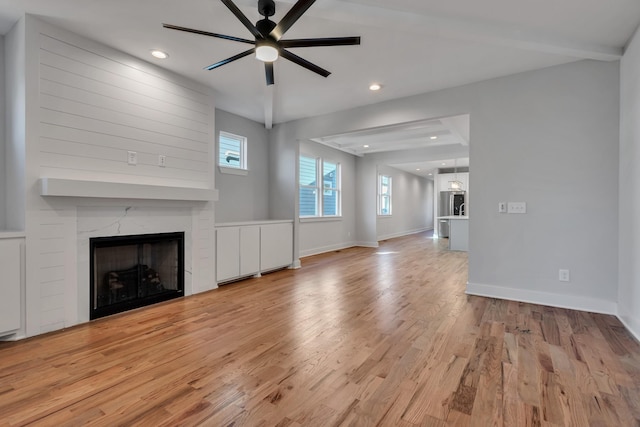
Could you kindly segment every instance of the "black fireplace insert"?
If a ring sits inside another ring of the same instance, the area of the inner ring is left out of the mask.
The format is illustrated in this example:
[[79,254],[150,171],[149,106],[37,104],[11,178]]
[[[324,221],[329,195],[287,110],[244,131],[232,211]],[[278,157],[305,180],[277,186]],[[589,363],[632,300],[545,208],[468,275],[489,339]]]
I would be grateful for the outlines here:
[[90,318],[94,319],[183,296],[184,292],[184,232],[166,233],[90,238],[90,295],[91,301]]

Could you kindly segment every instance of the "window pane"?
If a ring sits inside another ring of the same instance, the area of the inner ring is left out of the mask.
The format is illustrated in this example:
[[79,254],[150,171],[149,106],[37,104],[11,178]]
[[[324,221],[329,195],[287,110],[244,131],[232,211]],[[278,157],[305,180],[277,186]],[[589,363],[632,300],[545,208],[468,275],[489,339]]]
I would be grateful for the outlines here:
[[317,192],[315,188],[301,187],[299,195],[300,201],[300,216],[317,216],[318,214],[317,198],[316,195]]
[[380,194],[390,194],[390,186],[391,180],[390,176],[380,175]]
[[339,192],[335,190],[326,190],[326,188],[323,192],[323,216],[335,216],[339,215]]
[[327,188],[336,189],[338,188],[337,180],[338,180],[337,164],[327,162],[323,162],[323,188]]
[[316,172],[316,159],[307,157],[300,156],[300,171],[299,184],[307,186],[316,186],[317,175]]
[[384,175],[379,175],[379,190],[378,199],[379,197],[378,206],[378,215],[391,215],[392,203],[391,195],[392,191],[392,177]]
[[244,138],[234,135],[221,132],[219,142],[219,165],[232,168],[243,168],[243,164],[242,160],[243,152]]
[[380,215],[390,215],[390,197],[385,195],[386,196],[381,196],[380,201],[381,202]]

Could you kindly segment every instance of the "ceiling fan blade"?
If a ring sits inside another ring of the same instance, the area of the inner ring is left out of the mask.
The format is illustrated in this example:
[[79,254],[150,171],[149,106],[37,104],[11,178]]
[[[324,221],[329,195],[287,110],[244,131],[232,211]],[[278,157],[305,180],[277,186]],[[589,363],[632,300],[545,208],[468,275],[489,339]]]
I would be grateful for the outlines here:
[[197,34],[219,38],[239,42],[251,44],[255,44],[255,40],[249,40],[231,36],[215,33],[194,29],[167,24],[162,23],[163,27],[165,28],[187,32]]
[[274,83],[274,70],[273,63],[271,62],[265,62],[265,66],[266,82],[267,86],[275,84]]
[[333,38],[320,38],[298,39],[280,40],[279,45],[284,48],[310,47],[327,46],[360,45],[360,37],[337,37]]
[[300,57],[290,52],[280,48],[280,55],[286,59],[295,63],[324,77],[327,77],[332,73]]
[[256,38],[261,38],[262,40],[263,36],[255,26],[240,10],[233,2],[232,0],[221,0],[227,7],[242,23]]
[[309,7],[315,3],[315,0],[298,0],[294,5],[280,21],[272,31],[271,30],[270,36],[274,38],[277,42],[284,34],[306,11]]
[[231,57],[221,61],[215,63],[209,66],[205,67],[205,69],[210,70],[212,70],[219,67],[227,64],[234,61],[242,58],[251,54],[255,52],[255,48],[253,48],[248,50]]

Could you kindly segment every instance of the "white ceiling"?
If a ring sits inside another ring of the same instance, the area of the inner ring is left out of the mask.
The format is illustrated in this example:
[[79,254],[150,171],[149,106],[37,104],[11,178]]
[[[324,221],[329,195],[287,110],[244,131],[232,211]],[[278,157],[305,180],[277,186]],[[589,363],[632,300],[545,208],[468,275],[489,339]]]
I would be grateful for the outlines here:
[[[202,68],[246,50],[246,44],[165,29],[160,24],[166,23],[251,39],[251,34],[219,0],[0,0],[0,33],[5,34],[24,12],[34,14],[47,21],[188,77],[215,89],[216,107],[270,125],[526,71],[584,59],[618,60],[640,21],[640,0],[438,0],[317,0],[283,38],[362,36],[361,46],[322,47],[294,49],[296,54],[332,72],[326,79],[283,59],[275,63],[275,86],[266,88],[263,64],[249,56],[211,71]],[[352,134],[319,137],[319,141],[358,155],[367,154],[362,145],[370,145],[370,152],[412,147],[421,139],[427,144],[469,144],[443,120],[365,131]],[[238,7],[253,22],[259,19],[256,0],[235,0]],[[276,1],[276,15],[271,19],[277,23],[296,0]],[[156,61],[149,52],[156,48],[169,52],[170,58]],[[382,83],[382,90],[372,93],[367,87],[373,82]],[[439,136],[439,140],[424,139],[431,135]]]
[[[369,154],[399,151],[415,150],[439,146],[445,146],[458,153],[463,152],[468,153],[470,116],[465,115],[411,122],[406,122],[341,134],[312,138],[311,140],[357,156],[364,156]],[[469,161],[468,157],[456,159],[448,158],[436,160],[428,159],[416,159],[414,156],[410,162],[394,163],[389,165],[413,174],[429,178],[440,168],[447,168],[469,166]],[[410,158],[415,151],[407,154]]]
[[450,158],[438,160],[430,160],[396,164],[394,163],[388,165],[415,175],[421,176],[428,179],[433,179],[438,169],[452,169],[455,171],[459,168],[469,168],[470,164],[469,157],[459,157],[455,158]]

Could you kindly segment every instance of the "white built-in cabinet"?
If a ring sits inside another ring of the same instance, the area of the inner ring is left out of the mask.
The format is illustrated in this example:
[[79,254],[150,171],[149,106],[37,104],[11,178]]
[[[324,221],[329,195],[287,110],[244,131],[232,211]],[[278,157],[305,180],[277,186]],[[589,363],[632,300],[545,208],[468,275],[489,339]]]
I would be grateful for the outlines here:
[[14,236],[13,233],[0,233],[0,270],[2,273],[2,280],[0,280],[0,336],[8,335],[19,330],[21,326],[21,291],[24,274],[23,273],[23,267],[24,237],[20,236]]
[[293,262],[293,221],[265,221],[263,222],[252,222],[216,224],[216,281],[220,283],[254,275],[284,267],[290,266]]

